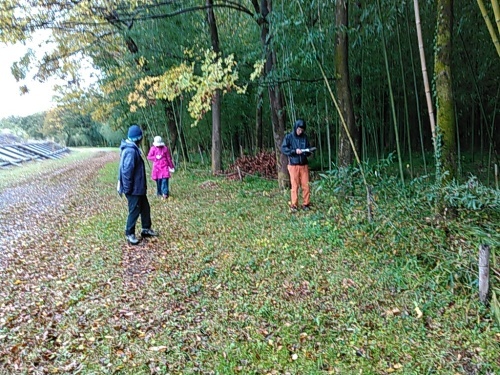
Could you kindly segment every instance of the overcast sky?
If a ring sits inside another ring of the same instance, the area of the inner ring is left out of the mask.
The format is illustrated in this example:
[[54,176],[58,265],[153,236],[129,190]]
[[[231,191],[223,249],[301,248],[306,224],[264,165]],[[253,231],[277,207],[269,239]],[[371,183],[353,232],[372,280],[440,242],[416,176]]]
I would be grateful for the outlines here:
[[[30,72],[25,80],[17,82],[12,75],[11,70],[12,64],[24,56],[29,47],[34,51],[37,59],[43,58],[43,53],[50,48],[46,41],[50,35],[50,30],[40,30],[34,39],[26,45],[19,44],[8,46],[0,43],[0,119],[11,116],[11,115],[24,117],[32,114],[45,111],[55,106],[52,102],[52,98],[55,94],[53,88],[56,83],[65,84],[65,82],[58,81],[54,78],[42,83],[32,79],[35,73],[34,71]],[[80,87],[89,87],[97,80],[98,72],[93,69],[87,59],[83,58],[79,62],[81,66],[79,80]],[[29,93],[21,95],[20,87],[24,85],[28,87]]]
[[[19,44],[12,46],[7,46],[0,43],[0,119],[11,115],[20,116],[26,116],[47,110],[52,106],[51,100],[54,93],[52,90],[55,81],[40,83],[31,79],[34,73],[31,73],[26,80],[17,83],[12,75],[10,68],[12,64],[25,54],[27,47]],[[30,92],[21,96],[19,87],[26,84]],[[42,52],[37,52],[38,57],[42,57]],[[36,48],[36,42],[29,45]]]

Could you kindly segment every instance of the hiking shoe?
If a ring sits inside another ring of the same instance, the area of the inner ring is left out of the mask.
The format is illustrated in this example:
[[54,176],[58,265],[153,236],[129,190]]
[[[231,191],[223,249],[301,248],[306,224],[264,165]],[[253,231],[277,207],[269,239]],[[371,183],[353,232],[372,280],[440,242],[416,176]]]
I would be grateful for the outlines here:
[[126,238],[129,244],[131,245],[135,245],[139,244],[140,240],[136,238],[135,234],[130,234],[132,235],[126,235]]
[[293,213],[297,212],[297,210],[298,210],[296,206],[290,206],[290,212]]
[[304,211],[309,211],[311,209],[310,205],[303,205],[302,208]]
[[151,229],[142,229],[141,233],[141,237],[151,237],[158,236],[158,233],[155,231]]

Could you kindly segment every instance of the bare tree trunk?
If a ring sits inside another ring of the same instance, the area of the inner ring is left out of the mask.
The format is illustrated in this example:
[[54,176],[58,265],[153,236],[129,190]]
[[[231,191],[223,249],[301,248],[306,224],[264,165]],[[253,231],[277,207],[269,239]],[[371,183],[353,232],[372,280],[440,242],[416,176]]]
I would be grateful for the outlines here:
[[347,130],[355,142],[355,146],[359,149],[358,133],[355,121],[353,105],[350,85],[348,59],[348,37],[346,31],[348,24],[348,7],[347,0],[338,0],[336,3],[336,20],[337,30],[335,47],[336,87],[339,106],[348,128],[340,127],[338,154],[337,158],[339,166],[347,166],[353,163],[354,156],[347,133]]
[[456,138],[455,115],[454,102],[452,86],[451,58],[452,46],[453,0],[437,0],[437,32],[435,54],[434,74],[436,83],[437,117],[437,125],[441,136],[442,152],[442,161],[443,171],[449,172],[445,178],[450,181],[455,175],[456,165]]
[[[220,90],[216,90],[212,99],[212,173],[215,174],[222,170],[222,163],[221,130],[221,94]],[[212,47],[215,53],[220,54],[219,40],[217,26],[215,16],[213,10],[213,0],[206,0],[208,21],[210,28]]]
[[167,121],[167,128],[169,132],[171,141],[170,149],[172,154],[173,154],[176,148],[179,136],[177,129],[173,107],[170,103],[166,102],[164,102],[164,111]]
[[[279,83],[275,82],[268,82],[268,91],[270,102],[274,141],[277,161],[278,184],[281,189],[285,189],[290,187],[290,180],[287,168],[287,157],[281,153],[281,144],[283,140],[285,131],[285,108]],[[276,63],[276,55],[271,45],[271,37],[269,29],[268,16],[272,10],[272,0],[261,0],[260,13],[262,17],[261,32],[261,41],[264,48],[265,58],[265,74],[268,78]]]
[[256,148],[257,152],[259,152],[263,150],[263,123],[262,119],[263,111],[262,113],[263,99],[263,91],[261,87],[259,85],[258,92],[257,102],[256,109],[256,119],[255,126]]

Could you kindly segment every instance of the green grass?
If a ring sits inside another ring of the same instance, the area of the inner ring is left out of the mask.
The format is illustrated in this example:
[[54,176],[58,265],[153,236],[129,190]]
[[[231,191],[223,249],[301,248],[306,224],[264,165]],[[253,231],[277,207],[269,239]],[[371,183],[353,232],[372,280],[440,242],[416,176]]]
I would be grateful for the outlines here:
[[[480,235],[470,234],[458,219],[431,225],[425,220],[428,206],[407,200],[386,190],[387,199],[378,194],[374,223],[366,223],[363,201],[347,194],[313,189],[314,210],[291,215],[287,208],[288,195],[277,190],[276,183],[253,178],[242,183],[214,178],[203,172],[177,171],[170,182],[172,198],[167,201],[156,199],[152,182],[149,191],[154,229],[160,230],[160,237],[131,248],[125,244],[123,233],[127,212],[125,200],[115,195],[116,165],[106,165],[95,184],[83,187],[79,200],[67,214],[67,222],[46,224],[60,235],[46,237],[44,243],[24,243],[22,256],[11,261],[1,278],[4,301],[0,303],[0,372],[87,374],[455,374],[499,374],[500,331],[489,310],[477,301],[475,267],[476,241],[482,239],[487,221],[482,221]],[[498,231],[489,238],[498,247]]]

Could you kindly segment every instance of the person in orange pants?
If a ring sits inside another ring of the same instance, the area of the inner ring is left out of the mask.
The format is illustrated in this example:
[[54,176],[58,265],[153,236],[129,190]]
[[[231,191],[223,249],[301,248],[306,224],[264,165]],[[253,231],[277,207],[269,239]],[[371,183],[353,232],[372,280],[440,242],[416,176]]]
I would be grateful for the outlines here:
[[291,212],[296,212],[298,208],[299,197],[298,192],[300,187],[302,191],[302,210],[310,210],[309,170],[307,157],[311,155],[311,152],[307,151],[310,147],[308,139],[305,133],[306,127],[305,120],[299,119],[295,122],[293,131],[285,136],[282,145],[281,150],[288,158],[288,170],[290,175],[291,185],[291,201],[290,208]]

